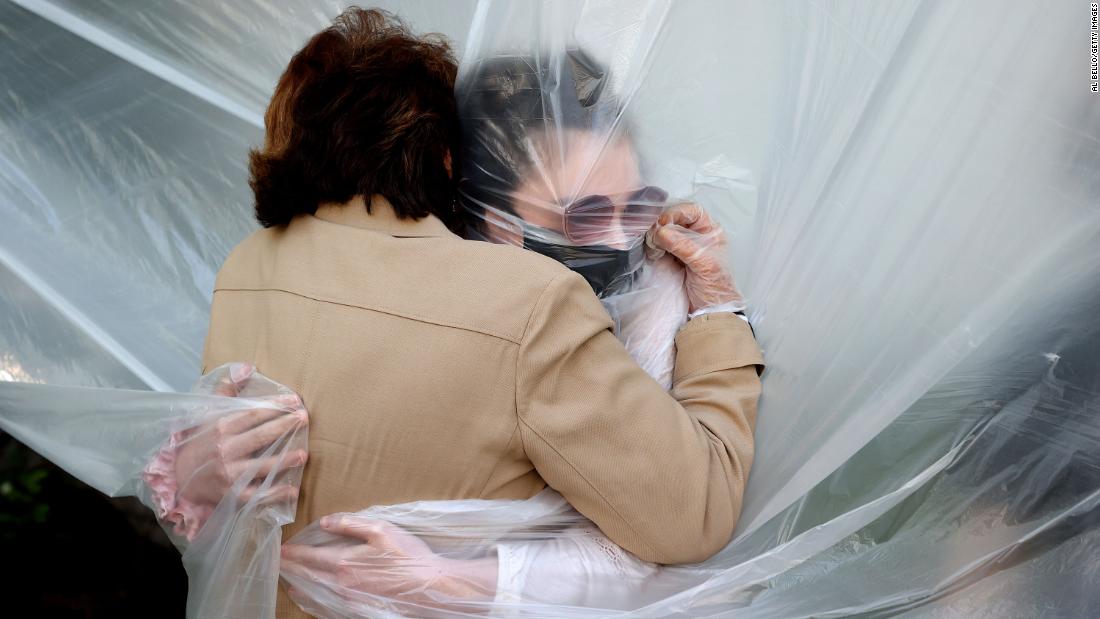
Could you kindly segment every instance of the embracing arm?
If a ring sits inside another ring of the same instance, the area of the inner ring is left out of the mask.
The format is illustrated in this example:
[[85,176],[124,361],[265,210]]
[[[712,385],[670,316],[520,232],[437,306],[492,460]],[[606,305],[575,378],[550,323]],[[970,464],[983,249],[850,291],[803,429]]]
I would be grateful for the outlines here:
[[758,369],[763,360],[748,325],[732,314],[712,314],[693,319],[676,335],[677,353],[672,392],[666,392],[637,366],[611,332],[609,318],[580,275],[564,273],[551,282],[536,305],[524,337],[519,355],[517,402],[521,434],[526,452],[544,479],[615,542],[643,560],[661,563],[690,563],[706,559],[728,543],[739,516],[743,491],[753,456],[753,431],[760,388]]
[[[340,608],[344,616],[358,616],[378,603],[413,609],[417,615],[439,608],[471,613],[515,610],[518,604],[554,604],[627,610],[691,586],[699,572],[668,570],[645,560],[669,563],[702,560],[726,544],[737,520],[745,479],[752,456],[752,428],[759,389],[756,367],[761,359],[746,323],[732,314],[694,318],[679,334],[674,386],[670,396],[642,371],[607,330],[608,319],[582,278],[569,274],[551,284],[531,319],[520,365],[527,406],[520,408],[525,447],[542,475],[609,536],[584,523],[554,532],[506,536],[483,558],[467,560],[436,553],[411,533],[363,515],[341,514],[320,527],[351,542],[324,548],[293,540],[284,547],[283,573],[293,587],[292,597],[305,609]],[[482,542],[475,527],[470,541]]]

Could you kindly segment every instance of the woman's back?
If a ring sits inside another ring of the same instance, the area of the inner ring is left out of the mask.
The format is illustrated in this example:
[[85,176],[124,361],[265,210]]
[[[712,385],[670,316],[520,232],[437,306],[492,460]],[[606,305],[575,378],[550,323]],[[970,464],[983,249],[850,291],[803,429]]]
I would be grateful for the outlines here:
[[[313,520],[312,506],[326,505],[316,516],[375,503],[393,503],[427,498],[528,497],[544,485],[527,463],[508,468],[509,445],[516,428],[515,376],[519,344],[535,303],[552,278],[568,271],[552,260],[514,248],[458,239],[433,218],[415,221],[395,219],[384,202],[376,197],[371,215],[359,204],[319,209],[317,216],[301,216],[286,228],[260,230],[236,248],[219,273],[203,364],[212,368],[228,360],[245,360],[302,395],[311,413],[311,452],[298,519]],[[497,466],[513,469],[503,475],[488,475]],[[347,480],[361,480],[351,492]],[[513,445],[516,457],[523,456],[518,444]]]
[[[300,216],[284,229],[265,229],[254,234],[235,249],[218,276],[204,361],[206,369],[234,360],[252,361],[260,371],[300,393],[310,412],[310,460],[305,470],[295,523],[284,532],[287,536],[324,515],[371,505],[446,498],[528,498],[546,486],[525,455],[517,435],[515,376],[519,343],[540,292],[566,268],[541,256],[515,248],[459,239],[435,219],[397,220],[385,200],[375,199],[369,215],[361,202],[320,208],[316,216]],[[292,608],[281,598],[279,617]]]

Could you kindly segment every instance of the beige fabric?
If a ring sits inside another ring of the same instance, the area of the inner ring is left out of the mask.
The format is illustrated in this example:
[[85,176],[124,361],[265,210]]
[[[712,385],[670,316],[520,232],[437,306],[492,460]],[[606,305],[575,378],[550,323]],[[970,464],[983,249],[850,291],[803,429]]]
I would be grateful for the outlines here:
[[[285,228],[259,230],[235,248],[218,275],[204,359],[206,369],[235,360],[252,361],[262,373],[301,393],[310,412],[309,461],[305,471],[295,524],[286,527],[285,538],[325,514],[422,499],[528,498],[549,483],[622,547],[646,560],[670,563],[700,561],[725,545],[735,525],[752,456],[761,355],[746,323],[730,314],[693,318],[680,332],[673,391],[667,394],[632,361],[610,330],[613,323],[583,279],[552,260],[520,248],[459,239],[436,218],[399,221],[386,201],[376,196],[369,215],[361,199],[345,205],[323,205],[314,216],[299,216]],[[280,590],[277,617],[304,617]]]

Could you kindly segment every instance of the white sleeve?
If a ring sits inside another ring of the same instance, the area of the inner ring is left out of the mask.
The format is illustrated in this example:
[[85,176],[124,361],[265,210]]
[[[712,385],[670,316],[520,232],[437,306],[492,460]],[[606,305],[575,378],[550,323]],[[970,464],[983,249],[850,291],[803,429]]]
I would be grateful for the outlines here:
[[670,388],[676,358],[675,335],[686,321],[689,306],[684,284],[684,268],[672,256],[665,256],[646,264],[630,292],[602,299],[605,308],[616,324],[616,335],[633,359],[666,390]]
[[522,595],[525,583],[525,579],[528,572],[525,568],[528,561],[527,552],[529,548],[541,542],[502,543],[497,545],[498,570],[496,591],[491,616],[503,619],[507,619],[520,616],[519,606],[523,601]]
[[499,567],[494,616],[509,617],[509,608],[518,609],[521,603],[525,605],[541,603],[621,610],[633,609],[645,603],[653,589],[664,591],[667,587],[660,586],[661,575],[669,568],[641,561],[609,540],[593,525],[571,529],[548,539],[504,543],[497,546]]

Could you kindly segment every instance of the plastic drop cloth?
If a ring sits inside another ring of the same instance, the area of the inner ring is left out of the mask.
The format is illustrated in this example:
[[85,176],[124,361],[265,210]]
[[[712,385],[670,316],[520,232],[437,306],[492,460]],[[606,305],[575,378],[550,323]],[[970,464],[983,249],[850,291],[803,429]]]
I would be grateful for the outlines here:
[[[28,445],[88,485],[111,497],[135,496],[156,513],[167,534],[180,551],[189,582],[187,613],[189,617],[273,616],[282,525],[293,522],[302,468],[293,458],[307,450],[306,423],[279,424],[279,420],[301,409],[301,402],[292,391],[256,373],[247,373],[244,380],[231,378],[232,366],[222,366],[201,377],[190,394],[10,383],[0,390],[0,429]],[[269,432],[255,457],[236,470],[215,470],[211,464],[192,468],[192,476],[178,477],[180,445],[193,442],[217,445],[225,423],[240,425],[248,432]],[[209,502],[193,495],[196,486],[210,487],[210,476],[223,476],[230,489]]]
[[[483,57],[581,46],[608,71],[604,89],[622,104],[624,123],[647,184],[701,203],[722,221],[730,240],[733,264],[768,365],[756,432],[757,451],[738,533],[722,554],[695,568],[660,568],[672,591],[653,578],[615,581],[637,592],[568,606],[513,580],[522,601],[497,603],[494,614],[606,616],[628,611],[631,616],[933,616],[1092,616],[1100,605],[1095,588],[1100,486],[1098,435],[1100,275],[1100,112],[1088,90],[1086,66],[1087,5],[912,0],[899,3],[552,2],[540,3],[404,3],[396,8],[422,30],[440,30],[465,44],[463,76]],[[0,206],[7,222],[0,232],[0,355],[8,378],[50,383],[181,390],[194,379],[214,272],[229,249],[252,228],[244,167],[245,148],[257,142],[265,96],[293,49],[343,7],[333,3],[173,3],[22,1],[0,5]],[[516,543],[550,553],[553,542],[583,539],[583,524],[545,495],[499,523],[483,504],[374,507],[374,511],[458,559]],[[35,409],[64,415],[69,390],[41,386],[31,395]],[[146,394],[113,392],[110,410],[169,410]],[[28,387],[0,384],[4,399]],[[530,575],[555,563],[534,561]]]

